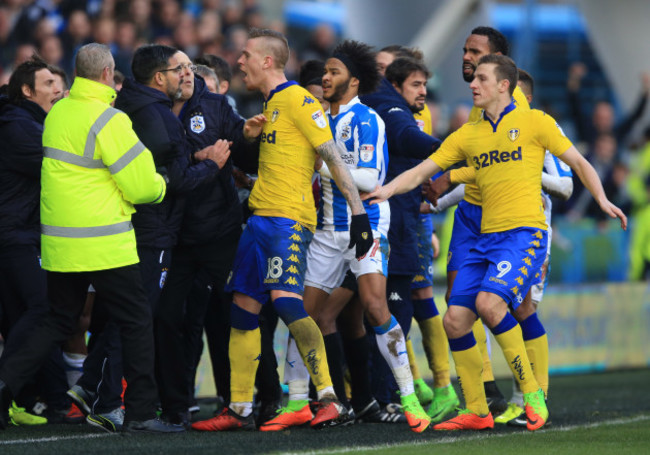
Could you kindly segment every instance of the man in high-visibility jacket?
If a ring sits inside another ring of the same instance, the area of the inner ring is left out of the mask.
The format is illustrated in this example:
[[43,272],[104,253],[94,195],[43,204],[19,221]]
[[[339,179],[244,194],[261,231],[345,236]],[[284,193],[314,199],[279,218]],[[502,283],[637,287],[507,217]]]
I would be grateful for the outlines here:
[[151,311],[142,285],[131,215],[135,211],[132,204],[159,203],[165,195],[166,185],[164,178],[156,172],[151,154],[138,139],[127,116],[109,105],[116,95],[113,87],[114,61],[107,46],[91,43],[79,49],[75,64],[77,77],[70,91],[70,97],[59,102],[46,118],[43,136],[44,154],[41,179],[41,225],[42,267],[48,271],[48,295],[51,306],[50,312],[29,340],[3,363],[0,369],[0,427],[5,428],[8,401],[36,371],[54,346],[63,342],[70,336],[81,313],[89,283],[93,285],[111,315],[119,323],[123,348],[124,375],[129,385],[125,397],[126,412],[124,430],[137,432],[183,432],[183,427],[166,424],[155,417],[156,387],[154,376],[154,353]]

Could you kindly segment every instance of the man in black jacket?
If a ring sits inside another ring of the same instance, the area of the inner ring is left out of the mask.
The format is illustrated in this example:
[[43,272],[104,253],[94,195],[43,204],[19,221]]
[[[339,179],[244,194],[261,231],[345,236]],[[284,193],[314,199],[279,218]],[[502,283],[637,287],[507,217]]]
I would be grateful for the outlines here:
[[[12,75],[7,90],[8,97],[0,97],[0,315],[0,331],[6,342],[3,360],[31,335],[32,328],[50,311],[46,295],[46,273],[40,266],[40,218],[39,213],[41,164],[43,156],[42,137],[44,120],[51,107],[62,95],[46,62],[35,56],[18,66]],[[50,408],[60,410],[68,409],[69,403],[65,395],[67,385],[61,351],[58,347],[42,367],[37,379],[45,386]],[[21,420],[15,405],[11,408],[12,422],[19,424]],[[20,401],[31,393],[26,387],[16,401]]]
[[[188,142],[196,151],[223,138],[232,143],[232,154],[220,167],[219,172],[192,190],[187,197],[177,244],[173,250],[170,272],[162,293],[156,318],[157,362],[161,377],[160,385],[163,408],[172,422],[185,423],[189,417],[187,412],[193,397],[193,372],[201,352],[201,337],[208,298],[188,298],[195,280],[200,279],[221,297],[228,312],[223,313],[225,339],[223,349],[227,356],[228,317],[231,298],[225,295],[224,289],[234,258],[241,231],[242,210],[232,176],[233,162],[246,171],[255,172],[258,160],[258,144],[245,139],[247,123],[233,110],[225,96],[210,93],[201,77],[195,77],[191,60],[182,52],[177,52],[175,58],[183,69],[180,96],[175,99],[173,110],[183,124]],[[220,394],[230,384],[219,385]],[[201,156],[204,152],[198,152],[195,156]]]
[[[126,113],[132,121],[134,130],[142,142],[151,152],[158,172],[166,176],[168,182],[166,199],[158,205],[138,205],[132,219],[135,231],[143,281],[154,315],[171,260],[171,249],[175,245],[183,214],[186,194],[204,182],[212,180],[227,160],[230,152],[227,141],[216,141],[202,149],[201,162],[192,165],[191,155],[194,150],[187,140],[182,124],[171,111],[172,102],[179,94],[184,79],[183,68],[176,59],[176,49],[161,45],[147,45],[137,49],[131,65],[135,80],[126,79],[114,105]],[[115,431],[121,424],[120,402],[121,384],[121,348],[116,325],[107,321],[107,315],[102,312],[102,305],[97,301],[91,323],[91,333],[103,332],[100,340],[94,343],[90,354],[84,365],[84,375],[68,393],[82,411],[89,413],[88,422],[109,431]],[[164,378],[157,377],[161,392],[162,404],[165,411]],[[92,392],[100,385],[98,401]],[[184,423],[171,419],[171,423]],[[95,407],[89,408],[91,400]]]

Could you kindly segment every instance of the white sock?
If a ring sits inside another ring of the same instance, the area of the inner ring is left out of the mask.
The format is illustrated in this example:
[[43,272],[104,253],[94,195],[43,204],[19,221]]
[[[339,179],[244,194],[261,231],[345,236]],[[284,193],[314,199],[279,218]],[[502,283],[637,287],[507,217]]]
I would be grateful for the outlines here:
[[66,365],[66,375],[69,389],[76,384],[78,380],[83,374],[83,365],[85,360],[87,356],[83,354],[62,352],[63,358]]
[[295,339],[291,336],[289,336],[287,348],[284,376],[285,381],[288,385],[289,389],[289,400],[307,400],[309,397],[309,385],[310,377],[297,346]]
[[337,397],[333,388],[333,386],[328,386],[318,391],[317,392],[317,396],[319,401],[323,399],[324,397],[331,398],[337,398]]
[[406,396],[414,393],[413,379],[409,363],[404,335],[401,327],[392,315],[388,324],[374,328],[378,346],[380,352],[388,364],[392,371],[400,391],[401,396]]
[[252,413],[253,407],[253,402],[230,402],[229,408],[234,412],[242,417],[248,417]]
[[512,397],[510,401],[511,402],[516,404],[522,408],[524,408],[523,392],[521,390],[517,381],[513,378],[513,388]]

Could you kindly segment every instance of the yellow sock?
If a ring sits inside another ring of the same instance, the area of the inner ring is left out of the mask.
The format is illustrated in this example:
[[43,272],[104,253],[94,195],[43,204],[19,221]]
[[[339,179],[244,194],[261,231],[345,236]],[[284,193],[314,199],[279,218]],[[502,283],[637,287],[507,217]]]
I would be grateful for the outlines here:
[[482,378],[483,382],[495,381],[490,358],[487,346],[487,337],[485,329],[481,320],[477,319],[472,328],[477,344],[481,352],[483,363],[483,371]]
[[433,374],[434,380],[434,388],[446,387],[450,382],[449,343],[443,325],[442,318],[439,314],[433,317],[419,322],[419,327],[422,334],[423,345],[429,366]]
[[[536,392],[539,388],[532,371],[524,343],[520,326],[515,321],[512,327],[500,333],[495,334],[495,338],[501,347],[507,362],[511,370],[523,393],[527,393]],[[511,315],[507,313],[506,317],[510,317],[514,321]]]
[[255,379],[261,353],[261,338],[259,327],[252,330],[244,330],[231,328],[229,347],[229,352],[231,372],[231,402],[239,402],[248,403],[253,401],[254,387]]
[[421,374],[420,376],[419,368],[417,365],[416,358],[413,349],[412,343],[410,337],[406,341],[406,347],[410,368],[412,376],[414,381],[421,379]]
[[546,333],[542,336],[534,339],[524,341],[525,348],[533,371],[534,376],[538,384],[542,389],[546,398],[548,393],[549,381],[549,354],[548,339]]
[[482,380],[482,372],[483,362],[481,358],[481,354],[472,332],[462,337],[449,340],[452,354],[455,364],[457,374],[465,400],[467,409],[476,414],[483,416],[487,415],[489,412]]
[[320,330],[314,320],[310,317],[305,317],[290,323],[288,327],[295,341],[317,391],[319,391],[327,387],[332,387],[332,383],[329,371],[325,349],[324,341]]

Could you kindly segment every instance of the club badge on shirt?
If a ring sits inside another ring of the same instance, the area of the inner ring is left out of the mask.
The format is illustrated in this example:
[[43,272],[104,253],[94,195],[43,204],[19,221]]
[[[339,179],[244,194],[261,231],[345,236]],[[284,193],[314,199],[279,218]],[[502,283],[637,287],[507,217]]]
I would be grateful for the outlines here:
[[508,136],[510,140],[514,142],[519,136],[520,132],[520,130],[516,128],[514,129],[510,129],[508,132]]
[[322,111],[318,110],[319,111],[315,111],[312,115],[312,118],[315,122],[317,126],[321,128],[325,128],[327,126],[327,122],[324,115]]
[[200,114],[198,114],[191,117],[190,122],[190,126],[191,130],[195,133],[198,134],[202,133],[205,129],[205,122],[204,117]]

